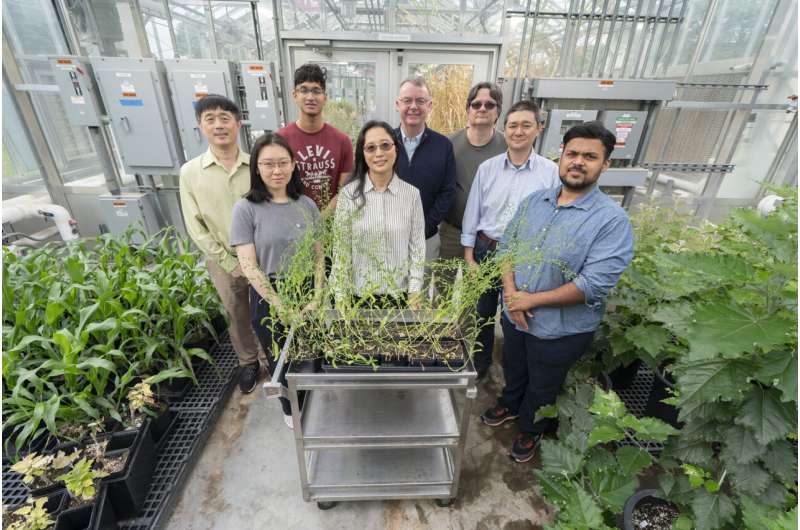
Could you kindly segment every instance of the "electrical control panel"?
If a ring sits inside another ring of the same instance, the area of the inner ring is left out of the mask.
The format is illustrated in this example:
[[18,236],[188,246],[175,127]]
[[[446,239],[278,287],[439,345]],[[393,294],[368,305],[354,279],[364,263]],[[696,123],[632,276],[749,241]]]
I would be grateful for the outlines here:
[[275,131],[280,128],[278,97],[276,79],[272,65],[263,61],[245,61],[239,63],[241,79],[244,90],[244,105],[247,110],[250,129],[255,131],[264,130]]
[[51,65],[62,102],[70,125],[81,127],[83,126],[100,127],[103,112],[92,77],[90,64],[83,59],[75,56],[59,56],[51,58]]
[[187,159],[195,158],[206,151],[208,144],[201,132],[195,112],[195,105],[198,100],[209,94],[216,94],[224,96],[234,101],[237,99],[234,87],[236,77],[230,63],[223,60],[174,59],[163,61],[167,74],[174,109],[182,145]]
[[92,57],[91,62],[103,103],[108,114],[126,171],[133,174],[165,175],[177,173],[185,160],[181,146],[167,86],[166,76],[163,65],[152,58]]
[[565,133],[572,127],[579,124],[597,119],[597,110],[576,110],[552,109],[547,112],[547,120],[546,127],[539,145],[539,153],[543,156],[549,159],[555,159],[559,158],[563,150],[562,139]]
[[611,155],[611,159],[615,159],[632,160],[636,155],[643,133],[648,113],[645,111],[616,111],[606,110],[601,112],[599,118],[603,123],[605,127],[615,135],[616,141],[614,150]]

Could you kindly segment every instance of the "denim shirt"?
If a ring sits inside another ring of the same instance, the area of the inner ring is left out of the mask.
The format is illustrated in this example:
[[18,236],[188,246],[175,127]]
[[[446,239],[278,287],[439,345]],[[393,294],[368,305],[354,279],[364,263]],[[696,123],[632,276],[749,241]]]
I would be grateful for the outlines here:
[[521,202],[502,239],[499,252],[513,257],[515,282],[517,289],[532,293],[553,290],[571,281],[585,294],[585,303],[562,307],[537,307],[532,310],[534,316],[527,318],[528,333],[542,339],[552,339],[596,330],[602,319],[605,308],[605,299],[633,258],[633,232],[627,213],[596,186],[571,204],[559,206],[557,200],[561,190],[561,186],[535,192]]

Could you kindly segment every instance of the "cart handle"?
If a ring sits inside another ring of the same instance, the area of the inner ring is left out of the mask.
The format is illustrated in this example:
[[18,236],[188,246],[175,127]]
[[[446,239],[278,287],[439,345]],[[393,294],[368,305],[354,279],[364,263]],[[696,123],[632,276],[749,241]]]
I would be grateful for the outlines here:
[[293,339],[294,331],[294,327],[292,327],[288,334],[276,366],[271,376],[270,380],[263,383],[262,387],[264,391],[266,398],[274,398],[279,397],[288,398],[288,393],[286,388],[282,385],[280,381],[287,359],[290,346]]

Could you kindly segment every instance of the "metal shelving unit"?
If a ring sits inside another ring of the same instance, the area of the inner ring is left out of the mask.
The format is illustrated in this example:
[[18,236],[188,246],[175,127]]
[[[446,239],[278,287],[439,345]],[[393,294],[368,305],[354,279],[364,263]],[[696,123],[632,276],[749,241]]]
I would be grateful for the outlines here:
[[[340,370],[312,373],[296,371],[290,366],[286,373],[288,392],[277,382],[294,336],[290,332],[271,382],[263,384],[268,397],[282,396],[288,398],[291,404],[301,488],[304,501],[316,501],[320,509],[328,509],[340,501],[434,498],[439,506],[447,506],[456,498],[470,413],[477,391],[475,385],[476,373],[470,361],[461,371],[434,371],[428,370],[351,372]],[[301,413],[299,394],[305,391],[305,400]]]

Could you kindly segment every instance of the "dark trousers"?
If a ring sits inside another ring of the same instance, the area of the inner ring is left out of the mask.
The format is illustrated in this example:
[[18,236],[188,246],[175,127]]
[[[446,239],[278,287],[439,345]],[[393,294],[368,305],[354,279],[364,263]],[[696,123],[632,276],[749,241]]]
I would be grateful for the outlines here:
[[506,383],[498,403],[513,412],[519,414],[519,431],[527,433],[540,434],[554,430],[556,426],[556,419],[543,419],[534,423],[535,412],[540,407],[555,403],[557,396],[561,390],[569,370],[587,350],[591,343],[594,333],[590,332],[566,336],[556,339],[541,339],[528,333],[518,331],[509,319],[503,314],[501,321],[504,336],[503,353],[503,368]]
[[[499,297],[502,291],[502,284],[498,281],[497,285],[481,294],[477,304],[477,317],[482,324],[477,338],[478,344],[473,359],[476,371],[480,373],[487,371],[492,363],[494,340],[495,317],[499,301]],[[496,244],[477,238],[473,252],[475,261],[480,263],[494,252]]]
[[[250,287],[251,324],[266,356],[267,363],[270,374],[274,373],[278,360],[274,353],[282,348],[286,339],[286,331],[285,326],[271,316],[269,303],[263,299],[254,289]],[[291,407],[288,399],[281,397],[279,399],[284,414],[291,415]],[[280,379],[281,384],[286,388],[287,384],[284,372]]]

